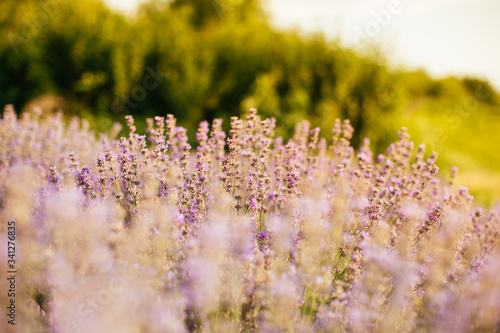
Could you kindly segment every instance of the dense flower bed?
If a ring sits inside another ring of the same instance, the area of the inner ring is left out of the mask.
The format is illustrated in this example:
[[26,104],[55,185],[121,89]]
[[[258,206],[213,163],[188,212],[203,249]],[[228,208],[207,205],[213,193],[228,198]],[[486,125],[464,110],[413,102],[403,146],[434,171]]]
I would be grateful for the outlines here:
[[[446,181],[437,177],[436,152],[426,157],[424,144],[415,151],[406,129],[399,131],[399,140],[389,146],[385,155],[373,156],[367,139],[357,154],[350,145],[353,129],[348,120],[335,122],[330,140],[320,138],[319,129],[311,129],[307,121],[297,125],[294,136],[287,142],[274,137],[274,119],[261,119],[253,108],[245,119],[231,118],[231,129],[226,136],[220,119],[199,124],[196,150],[190,147],[186,133],[171,115],[149,119],[146,135],[137,134],[132,116],[126,116],[130,136],[115,139],[120,128],[97,137],[83,120],[75,118],[65,127],[61,114],[24,113],[18,118],[11,106],[6,107],[0,122],[0,208],[2,244],[7,244],[7,221],[16,221],[17,310],[16,329],[25,332],[240,332],[296,332],[485,331],[500,330],[500,251],[496,243],[499,227],[498,208],[488,212],[476,207],[466,188],[454,186],[455,168]],[[8,303],[7,294],[1,293],[2,306]],[[1,279],[2,290],[8,289],[7,280]],[[5,320],[0,324],[7,330],[12,328]]]

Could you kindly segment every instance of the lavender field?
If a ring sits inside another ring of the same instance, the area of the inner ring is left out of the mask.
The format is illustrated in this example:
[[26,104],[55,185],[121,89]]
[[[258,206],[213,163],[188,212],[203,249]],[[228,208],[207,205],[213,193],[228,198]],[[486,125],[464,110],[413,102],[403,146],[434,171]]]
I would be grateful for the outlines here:
[[[286,142],[274,135],[275,119],[261,119],[254,108],[242,119],[232,116],[229,133],[222,131],[222,119],[200,123],[196,136],[197,146],[191,148],[185,128],[178,127],[172,115],[147,120],[146,134],[137,133],[133,117],[127,115],[128,136],[119,138],[120,127],[116,125],[109,133],[93,133],[85,121],[75,117],[67,125],[61,113],[43,113],[40,108],[17,116],[12,106],[6,106],[0,124],[0,206],[2,247],[15,234],[8,232],[7,221],[15,221],[16,315],[15,326],[2,319],[1,332],[411,332],[498,332],[500,328],[500,251],[497,243],[500,220],[498,207],[487,211],[478,207],[466,188],[454,183],[458,170],[437,170],[437,154],[414,142],[405,128],[399,130],[399,140],[388,147],[385,155],[373,155],[368,138],[358,150],[349,144],[354,131],[348,120],[336,120],[331,133],[322,133],[305,121],[296,125],[294,136]],[[2,248],[2,272],[7,271],[8,253]],[[0,294],[0,302],[4,308],[10,303],[7,293]],[[1,279],[2,290],[9,290],[9,280]]]

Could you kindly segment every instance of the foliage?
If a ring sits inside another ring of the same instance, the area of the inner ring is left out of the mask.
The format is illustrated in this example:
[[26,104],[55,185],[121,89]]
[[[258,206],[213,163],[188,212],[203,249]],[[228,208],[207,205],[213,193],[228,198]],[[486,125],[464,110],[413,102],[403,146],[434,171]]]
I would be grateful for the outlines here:
[[[110,125],[110,120],[122,119],[125,114],[132,114],[138,118],[153,116],[159,111],[173,114],[192,132],[201,120],[221,117],[227,121],[231,115],[243,113],[251,107],[259,107],[263,115],[280,119],[279,134],[291,135],[298,119],[306,118],[324,130],[330,129],[336,117],[350,118],[357,131],[352,143],[357,147],[365,136],[370,136],[378,152],[390,142],[390,136],[400,125],[401,111],[409,100],[421,95],[447,96],[454,83],[429,79],[424,72],[399,74],[392,71],[384,56],[376,51],[363,54],[341,46],[337,41],[327,40],[321,35],[301,37],[294,32],[278,31],[272,27],[258,0],[202,0],[151,1],[143,4],[136,16],[128,17],[113,12],[96,0],[57,0],[23,1],[5,0],[0,4],[2,13],[0,31],[6,38],[0,42],[0,105],[13,104],[20,110],[47,96],[62,97],[63,103],[52,103],[54,108],[63,107],[67,113],[97,118],[93,123],[101,130]],[[477,80],[472,78],[456,82],[458,94],[473,91]],[[487,103],[495,102],[494,91],[488,86],[491,96]],[[158,78],[151,82],[151,70],[157,72]]]

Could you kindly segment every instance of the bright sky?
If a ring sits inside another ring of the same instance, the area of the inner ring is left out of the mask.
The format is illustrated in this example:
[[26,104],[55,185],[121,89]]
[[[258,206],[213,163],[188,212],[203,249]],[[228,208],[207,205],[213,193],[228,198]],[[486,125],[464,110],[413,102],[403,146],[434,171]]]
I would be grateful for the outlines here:
[[[305,32],[321,31],[332,37],[339,36],[344,44],[358,47],[365,41],[380,41],[392,60],[409,68],[423,68],[436,77],[451,75],[473,75],[488,79],[500,90],[500,0],[317,0],[267,0],[267,7],[276,26],[284,28],[296,27]],[[103,0],[112,7],[128,11],[133,10],[141,0]]]

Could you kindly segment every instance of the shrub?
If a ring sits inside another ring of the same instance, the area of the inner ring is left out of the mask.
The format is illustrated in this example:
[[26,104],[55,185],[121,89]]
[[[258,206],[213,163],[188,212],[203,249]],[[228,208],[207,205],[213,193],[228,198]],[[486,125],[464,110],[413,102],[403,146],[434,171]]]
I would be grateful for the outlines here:
[[[499,227],[498,208],[486,213],[475,206],[466,188],[454,186],[455,168],[449,181],[437,179],[436,152],[425,158],[424,144],[416,152],[404,127],[399,133],[399,140],[389,146],[385,155],[372,156],[367,139],[357,155],[349,143],[354,131],[348,120],[336,120],[329,141],[319,137],[319,129],[311,129],[307,121],[297,125],[294,136],[287,142],[274,137],[275,120],[261,119],[254,108],[244,120],[232,116],[228,136],[222,129],[222,120],[199,123],[196,150],[190,147],[186,133],[171,115],[148,119],[146,136],[137,133],[132,116],[127,117],[129,136],[115,139],[120,129],[96,136],[78,117],[65,126],[60,113],[44,115],[38,110],[18,117],[8,105],[0,122],[0,214],[2,221],[16,221],[16,265],[19,271],[17,299],[18,313],[16,328],[22,331],[75,332],[183,332],[294,331],[298,332],[389,331],[489,331],[499,329],[500,295],[500,251],[496,243]],[[7,227],[2,227],[1,239],[7,239]],[[2,305],[7,303],[6,293],[1,293]],[[11,327],[3,320],[5,331]]]

